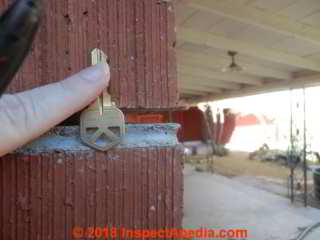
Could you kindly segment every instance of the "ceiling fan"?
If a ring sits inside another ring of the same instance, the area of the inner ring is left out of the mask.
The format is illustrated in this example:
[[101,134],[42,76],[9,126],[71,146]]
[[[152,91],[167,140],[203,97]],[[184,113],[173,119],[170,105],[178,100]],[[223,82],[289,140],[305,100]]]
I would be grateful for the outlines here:
[[244,68],[236,63],[235,58],[235,57],[238,53],[235,51],[228,51],[228,55],[229,55],[231,59],[231,62],[228,66],[223,68],[222,71],[223,72],[240,72],[244,70]]

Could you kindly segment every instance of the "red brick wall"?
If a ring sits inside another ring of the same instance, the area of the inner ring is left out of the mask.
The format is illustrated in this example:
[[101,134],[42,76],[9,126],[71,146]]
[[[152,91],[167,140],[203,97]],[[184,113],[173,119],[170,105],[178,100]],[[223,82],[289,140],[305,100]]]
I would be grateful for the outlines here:
[[141,229],[157,229],[181,227],[182,219],[182,179],[181,153],[178,147],[168,147],[154,148],[124,149],[115,150],[104,153],[90,151],[68,152],[49,152],[37,155],[21,154],[9,155],[0,159],[0,239],[42,239],[71,239],[71,231],[73,226],[85,227],[94,226],[101,227],[110,226]]
[[172,118],[170,121],[170,115],[168,111],[163,112],[141,113],[126,113],[126,121],[129,123],[167,123],[171,122],[180,124],[180,128],[178,132],[178,138],[180,142],[191,141],[206,140],[208,134],[206,128],[203,112],[196,107],[192,107],[188,110],[174,111],[172,113]]
[[196,107],[193,107],[185,111],[177,111],[172,114],[172,120],[174,123],[178,123],[182,126],[181,127],[178,132],[178,137],[179,141],[183,142],[186,141],[192,141],[205,140],[204,129],[206,129],[204,120],[204,116],[202,111]]
[[[110,91],[118,106],[124,108],[168,108],[175,107],[178,99],[175,47],[175,25],[173,5],[171,1],[155,0],[66,0],[46,0],[43,22],[32,52],[10,87],[9,91],[14,92],[28,89],[62,79],[90,65],[89,54],[92,49],[98,47],[104,50],[110,59],[111,71],[111,82]],[[4,10],[8,4],[8,0],[0,1],[0,9]]]
[[[17,153],[0,158],[0,239],[70,239],[72,226],[94,226],[103,227],[109,225],[136,228],[149,228],[182,227],[182,187],[183,181],[181,161],[181,154],[177,147],[117,149],[104,153],[78,150],[67,152],[48,151],[42,154]],[[41,28],[31,53],[9,88],[9,92],[21,91],[60,80],[90,65],[89,54],[92,49],[97,47],[103,49],[110,58],[111,74],[110,92],[119,107],[135,109],[140,108],[175,108],[178,100],[175,49],[174,12],[172,1],[151,0],[44,0],[45,12]],[[8,5],[8,0],[2,0],[0,4],[2,10]]]

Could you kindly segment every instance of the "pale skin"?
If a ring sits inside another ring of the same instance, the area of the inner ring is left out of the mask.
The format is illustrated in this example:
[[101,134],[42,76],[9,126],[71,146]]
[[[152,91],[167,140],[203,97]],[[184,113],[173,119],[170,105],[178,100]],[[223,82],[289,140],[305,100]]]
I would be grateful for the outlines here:
[[79,111],[89,104],[108,86],[110,77],[109,66],[106,64],[99,64],[86,69],[62,81],[13,95],[3,95],[0,99],[0,157],[24,145],[34,139],[40,136],[70,116]]

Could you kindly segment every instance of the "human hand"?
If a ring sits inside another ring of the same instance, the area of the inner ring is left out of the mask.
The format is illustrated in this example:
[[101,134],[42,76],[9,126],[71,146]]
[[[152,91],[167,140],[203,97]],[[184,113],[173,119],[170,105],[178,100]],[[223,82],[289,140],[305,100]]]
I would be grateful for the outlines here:
[[109,68],[107,64],[98,64],[82,71],[77,74],[59,82],[40,87],[35,89],[12,95],[3,95],[0,99],[0,157],[8,153],[38,137],[73,114],[81,110],[95,99],[108,85],[110,77]]

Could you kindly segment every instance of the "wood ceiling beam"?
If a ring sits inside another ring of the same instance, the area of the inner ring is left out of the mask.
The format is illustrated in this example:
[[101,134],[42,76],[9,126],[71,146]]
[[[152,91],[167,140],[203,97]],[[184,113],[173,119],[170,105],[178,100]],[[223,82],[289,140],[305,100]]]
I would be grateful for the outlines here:
[[[230,63],[230,58],[218,56],[210,56],[206,54],[198,53],[194,53],[186,50],[178,49],[177,52],[178,63],[192,65],[196,67],[217,68],[215,69],[219,70]],[[239,64],[244,67],[245,70],[239,74],[246,74],[258,76],[262,77],[266,77],[286,80],[291,79],[291,73],[267,67],[257,65],[249,63],[240,62]]]
[[228,1],[210,0],[188,0],[190,1],[185,1],[188,5],[198,10],[209,12],[233,19],[240,22],[247,24],[253,25],[267,30],[287,35],[287,36],[309,42],[320,46],[320,32],[319,28],[312,27],[305,24],[290,20],[288,17],[270,13],[270,12],[255,8],[249,5],[238,4],[235,0],[231,5]]
[[215,87],[219,88],[235,90],[239,90],[241,87],[239,84],[223,81],[218,80],[210,78],[200,78],[196,76],[181,74],[179,74],[178,77],[178,81],[181,85],[184,83],[190,83],[197,84],[201,86],[210,87]]
[[260,85],[262,84],[262,80],[258,78],[251,76],[245,76],[240,74],[228,73],[219,72],[213,71],[209,69],[204,68],[200,68],[186,65],[178,64],[178,74],[191,75],[195,77],[212,79],[213,78],[222,81],[237,83],[255,85]]
[[262,86],[256,87],[257,86],[252,86],[244,88],[238,91],[227,91],[222,94],[213,94],[202,97],[192,100],[194,102],[189,102],[189,104],[196,104],[194,103],[213,101],[225,99],[232,98],[247,96],[265,93],[285,90],[296,89],[305,87],[320,86],[320,74],[311,75],[311,76],[295,78],[294,80],[288,81],[282,81],[274,83],[267,83]]
[[194,83],[188,83],[184,82],[183,84],[179,83],[178,85],[178,89],[185,89],[194,90],[207,93],[223,93],[223,90],[218,88],[202,86]]
[[188,88],[186,87],[182,87],[184,88],[179,88],[179,91],[180,93],[184,93],[196,95],[208,95],[208,92],[200,91],[193,89]]
[[181,89],[180,92],[180,96],[181,94],[196,95],[200,95],[196,92],[198,91],[195,91],[187,89]]
[[320,71],[320,62],[310,60],[290,54],[284,53],[278,51],[263,47],[257,46],[240,41],[231,39],[213,34],[214,33],[201,32],[182,27],[178,28],[177,37],[178,40],[187,42],[199,45],[226,50],[234,50],[246,55],[257,58],[281,64],[293,66],[298,68],[302,68],[316,71]]

